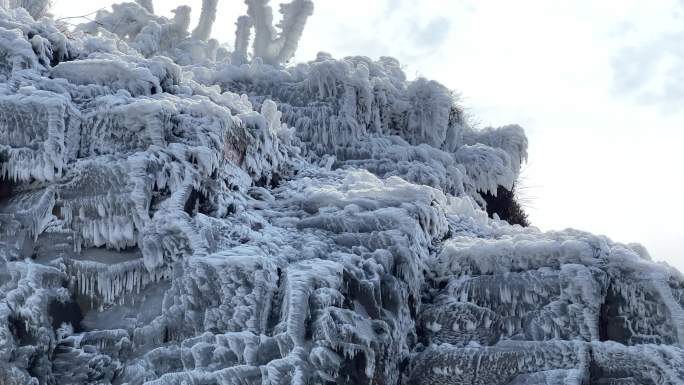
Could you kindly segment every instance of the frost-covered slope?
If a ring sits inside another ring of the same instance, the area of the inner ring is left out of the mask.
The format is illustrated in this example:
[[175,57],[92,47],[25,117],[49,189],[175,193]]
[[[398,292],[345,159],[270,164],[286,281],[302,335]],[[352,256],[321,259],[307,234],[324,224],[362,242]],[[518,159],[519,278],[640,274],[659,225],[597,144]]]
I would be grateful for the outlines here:
[[233,50],[209,38],[218,1],[204,0],[200,24],[190,32],[190,8],[178,7],[172,20],[154,15],[152,1],[120,4],[98,14],[95,21],[70,30],[46,17],[36,21],[20,5],[36,5],[40,17],[47,2],[10,0],[0,6],[0,385],[51,384],[452,384],[684,384],[684,278],[672,268],[652,263],[643,248],[572,230],[548,233],[486,218],[480,193],[513,186],[526,155],[527,139],[518,125],[476,131],[468,125],[447,88],[423,78],[408,82],[395,59],[354,57],[337,60],[322,52],[313,62],[287,66],[314,5],[308,0],[295,0],[281,7],[283,21],[275,28],[267,0],[248,0],[248,15],[240,17]]

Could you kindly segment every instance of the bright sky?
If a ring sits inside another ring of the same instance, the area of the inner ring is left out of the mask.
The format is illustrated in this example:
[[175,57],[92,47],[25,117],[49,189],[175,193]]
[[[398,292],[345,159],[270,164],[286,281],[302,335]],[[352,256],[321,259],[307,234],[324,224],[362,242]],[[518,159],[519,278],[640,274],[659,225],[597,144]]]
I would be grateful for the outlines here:
[[[463,104],[483,126],[518,123],[525,127],[530,141],[530,159],[523,176],[522,194],[528,199],[532,223],[544,230],[572,227],[606,235],[619,242],[640,242],[646,246],[655,260],[664,260],[684,271],[684,160],[684,0],[448,0],[423,0],[419,2],[407,0],[315,0],[316,10],[306,29],[295,60],[312,60],[318,51],[327,51],[340,58],[348,55],[393,56],[401,60],[409,76],[423,76],[439,81],[462,94]],[[221,0],[213,36],[221,41],[234,42],[234,22],[247,8],[240,0]],[[60,16],[81,15],[112,4],[112,0],[75,1],[55,0],[54,13]],[[198,18],[202,0],[155,0],[156,12],[166,14],[180,4],[190,5]]]

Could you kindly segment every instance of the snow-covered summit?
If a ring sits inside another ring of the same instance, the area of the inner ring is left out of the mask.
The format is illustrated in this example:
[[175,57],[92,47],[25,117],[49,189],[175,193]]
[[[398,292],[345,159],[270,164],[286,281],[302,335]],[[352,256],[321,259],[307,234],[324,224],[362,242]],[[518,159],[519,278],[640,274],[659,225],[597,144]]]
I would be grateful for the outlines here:
[[238,18],[236,39],[232,47],[210,38],[219,1],[204,0],[198,26],[190,28],[190,7],[179,7],[171,19],[155,15],[152,0],[119,4],[72,29],[46,15],[49,1],[0,0],[0,385],[51,384],[480,384],[679,384],[684,382],[684,278],[674,269],[651,262],[645,249],[574,230],[546,233],[487,218],[481,194],[514,186],[528,150],[524,130],[516,125],[478,130],[470,126],[448,88],[427,79],[408,80],[394,58],[334,57],[323,52],[312,62],[288,65],[313,9],[312,0],[295,0],[281,6],[282,21],[274,26],[269,0],[247,0],[248,14]]

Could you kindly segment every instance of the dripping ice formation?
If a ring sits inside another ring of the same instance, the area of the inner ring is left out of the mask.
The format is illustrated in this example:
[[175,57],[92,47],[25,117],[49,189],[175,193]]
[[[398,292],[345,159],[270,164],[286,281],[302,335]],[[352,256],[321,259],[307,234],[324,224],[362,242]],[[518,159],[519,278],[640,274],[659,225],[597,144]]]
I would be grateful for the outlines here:
[[545,233],[486,217],[481,194],[513,187],[526,156],[527,140],[521,126],[472,129],[448,88],[427,79],[408,80],[396,59],[356,57],[337,59],[323,52],[313,61],[289,65],[314,4],[309,0],[295,0],[281,6],[282,20],[276,27],[268,0],[247,0],[248,14],[239,18],[233,48],[210,38],[219,1],[204,0],[199,24],[191,30],[189,7],[179,7],[171,19],[155,15],[152,0],[118,4],[71,30],[46,15],[48,1],[3,0],[0,9],[0,385],[51,384],[173,385],[316,384],[684,384],[684,276],[666,265],[653,263],[644,249],[575,230]]

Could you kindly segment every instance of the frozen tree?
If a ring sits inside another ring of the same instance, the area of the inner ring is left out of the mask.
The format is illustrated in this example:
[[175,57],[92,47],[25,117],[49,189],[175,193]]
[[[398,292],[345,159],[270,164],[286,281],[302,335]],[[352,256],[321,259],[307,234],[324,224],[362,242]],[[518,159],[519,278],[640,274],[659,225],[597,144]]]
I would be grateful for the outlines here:
[[172,11],[174,13],[173,24],[172,24],[176,32],[183,37],[188,34],[188,30],[190,25],[191,19],[191,8],[188,6],[180,6]]
[[[282,20],[278,25],[279,33],[273,25],[273,16],[272,9],[268,4],[270,0],[245,0],[248,7],[248,15],[255,32],[253,50],[253,56],[261,58],[264,63],[271,64],[285,63],[294,56],[308,17],[312,15],[314,6],[312,0],[294,0],[286,4],[281,4],[280,9]],[[244,27],[247,23],[238,21],[237,42],[248,41],[250,29]]]
[[[215,57],[217,46],[216,42],[210,42],[211,30],[216,18],[218,0],[203,0],[200,22],[189,37],[190,15],[191,9],[186,6],[181,6],[174,10],[174,18],[170,20],[154,15],[151,2],[140,0],[135,3],[125,3],[112,5],[112,11],[99,11],[94,21],[83,25],[78,29],[94,34],[101,28],[114,33],[124,39],[133,43],[146,56],[163,53],[181,63],[186,64]],[[271,65],[285,63],[294,56],[308,18],[313,12],[313,2],[309,0],[295,0],[279,7],[284,19],[277,25],[279,33],[273,23],[273,13],[268,0],[247,0],[248,14],[238,18],[234,51],[229,55],[234,64],[246,63],[249,59],[248,50],[252,29],[255,33],[251,58],[259,57],[263,63]],[[189,41],[190,38],[202,41],[198,44]]]
[[216,15],[218,0],[203,0],[201,14],[198,26],[193,30],[192,37],[197,39],[206,41],[210,38],[212,26],[216,19]]
[[236,36],[234,48],[231,59],[233,64],[239,65],[247,62],[248,58],[248,51],[250,36],[250,30],[252,27],[251,17],[247,16],[241,16],[237,19],[236,28]]
[[0,4],[1,5],[6,8],[18,8],[20,7],[26,9],[29,13],[34,19],[38,19],[43,16],[47,15],[52,5],[53,0],[3,0]]

